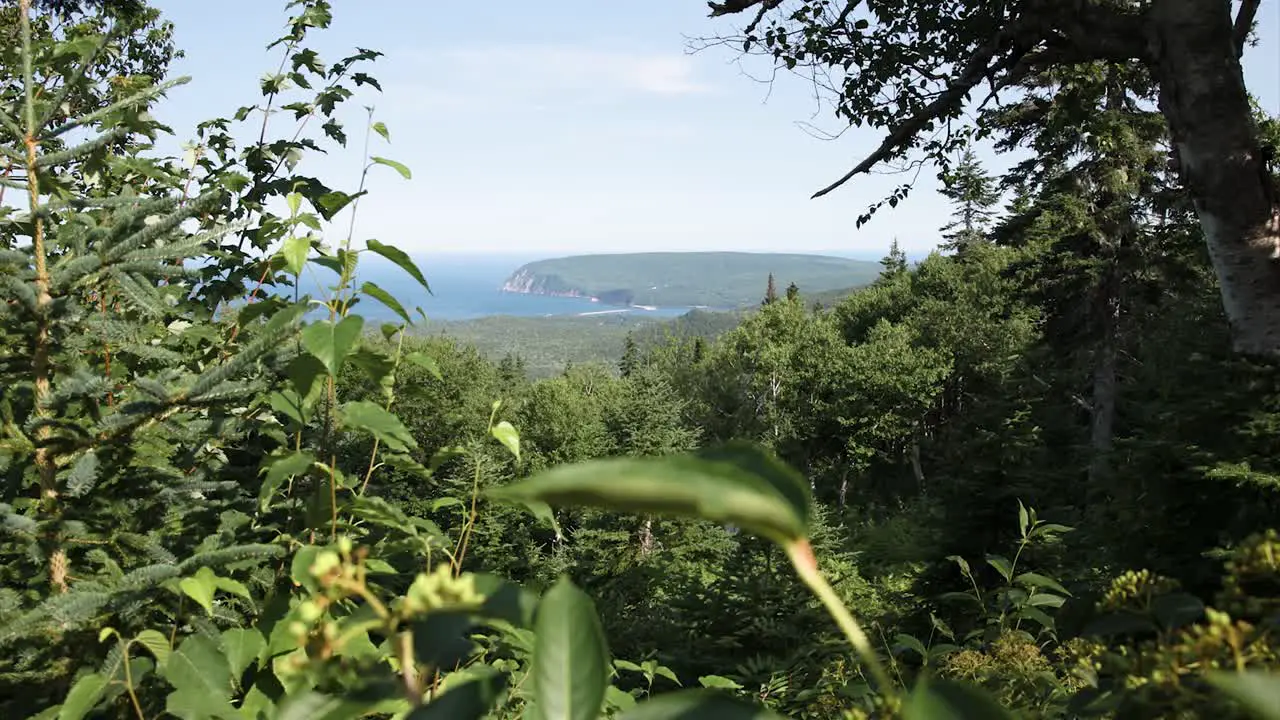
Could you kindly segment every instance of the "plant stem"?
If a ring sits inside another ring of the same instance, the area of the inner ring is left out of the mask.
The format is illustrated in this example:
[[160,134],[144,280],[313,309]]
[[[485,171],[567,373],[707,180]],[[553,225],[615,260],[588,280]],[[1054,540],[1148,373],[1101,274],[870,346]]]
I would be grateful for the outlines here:
[[134,709],[139,720],[147,720],[135,690],[131,670],[129,652],[129,643],[122,643],[123,647],[123,669],[127,691]]
[[[33,261],[35,273],[35,330],[32,354],[35,415],[41,419],[48,419],[53,414],[46,403],[51,391],[50,332],[49,313],[52,307],[50,275],[47,266],[44,219],[39,212],[39,192],[37,160],[38,132],[35,109],[30,17],[31,0],[21,0],[19,5],[23,52],[26,122],[26,135],[23,139],[26,151],[26,176],[32,225]],[[52,431],[48,423],[42,423],[36,435],[35,463],[39,478],[41,508],[47,515],[56,516],[58,495],[55,457],[46,443]],[[57,593],[67,592],[68,557],[54,530],[48,536],[48,565],[50,582]]]
[[896,688],[870,643],[866,634],[821,573],[809,542],[805,537],[786,543],[785,547],[788,557],[800,578],[820,600],[840,628],[884,695],[891,698],[897,694]]

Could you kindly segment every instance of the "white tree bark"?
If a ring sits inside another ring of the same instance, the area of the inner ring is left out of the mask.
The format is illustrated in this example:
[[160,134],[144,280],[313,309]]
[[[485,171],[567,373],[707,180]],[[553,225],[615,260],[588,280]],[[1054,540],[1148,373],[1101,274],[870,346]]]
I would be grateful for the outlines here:
[[1280,352],[1280,207],[1261,150],[1239,59],[1237,34],[1230,15],[1231,3],[1220,0],[1159,0],[1151,6],[1148,25],[1152,70],[1160,85],[1160,107],[1169,124],[1184,181],[1192,197],[1219,282],[1226,315],[1230,321],[1235,348],[1240,352],[1271,355]]

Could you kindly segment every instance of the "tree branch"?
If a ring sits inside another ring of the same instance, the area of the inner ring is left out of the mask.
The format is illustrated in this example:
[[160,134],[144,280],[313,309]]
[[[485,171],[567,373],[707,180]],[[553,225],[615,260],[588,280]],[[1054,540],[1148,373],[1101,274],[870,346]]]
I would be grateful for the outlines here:
[[711,10],[710,17],[716,17],[739,13],[757,5],[763,5],[761,14],[781,4],[782,0],[724,0],[724,2],[707,2]]
[[867,172],[877,164],[889,158],[896,151],[908,143],[924,126],[960,104],[971,90],[985,77],[1006,68],[1021,55],[1005,59],[992,66],[992,59],[1005,42],[1007,33],[1000,33],[980,49],[968,60],[960,73],[939,96],[918,113],[913,115],[893,129],[877,149],[851,170],[835,182],[813,194],[811,199],[823,196],[838,188],[856,176]]
[[1235,21],[1233,34],[1237,57],[1241,57],[1260,5],[1260,0],[1243,0]]

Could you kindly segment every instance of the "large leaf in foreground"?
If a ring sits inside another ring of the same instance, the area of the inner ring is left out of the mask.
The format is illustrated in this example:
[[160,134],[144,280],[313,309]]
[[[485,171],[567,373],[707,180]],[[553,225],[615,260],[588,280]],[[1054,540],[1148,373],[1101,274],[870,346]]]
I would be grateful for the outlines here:
[[567,578],[561,578],[543,597],[536,612],[535,629],[536,639],[531,668],[533,688],[536,704],[532,716],[541,720],[596,720],[603,704],[610,673],[610,660],[603,630],[593,602]]
[[734,442],[721,447],[683,455],[649,458],[618,458],[560,466],[517,483],[489,491],[494,498],[523,502],[540,501],[555,506],[590,506],[638,513],[692,516],[734,525],[784,544],[806,536],[810,510],[810,490],[805,479],[766,450],[747,443]]
[[1013,720],[1014,716],[983,689],[968,684],[933,678],[925,678],[918,683],[904,704],[902,716],[905,720]]
[[1239,673],[1217,672],[1209,674],[1209,681],[1249,710],[1252,716],[1260,720],[1280,720],[1280,674],[1250,671]]
[[719,692],[699,689],[667,693],[655,696],[618,715],[616,720],[784,720],[784,717],[770,710]]

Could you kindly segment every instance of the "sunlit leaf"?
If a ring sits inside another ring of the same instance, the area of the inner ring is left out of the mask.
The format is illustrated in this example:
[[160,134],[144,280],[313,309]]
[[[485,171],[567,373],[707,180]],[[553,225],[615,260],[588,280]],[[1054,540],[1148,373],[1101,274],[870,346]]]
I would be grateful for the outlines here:
[[357,314],[342,319],[336,325],[327,321],[321,321],[310,324],[303,329],[301,334],[303,346],[322,363],[329,374],[336,376],[344,360],[356,344],[363,326],[363,318]]
[[142,630],[134,639],[134,642],[145,648],[155,657],[158,668],[163,670],[172,652],[169,640],[159,631],[152,629]]
[[372,155],[371,159],[373,163],[390,167],[394,169],[406,180],[412,178],[412,174],[409,168],[402,163],[382,157]]
[[495,425],[491,430],[493,437],[503,444],[507,449],[518,461],[520,458],[520,439],[517,431],[508,421],[501,421]]
[[593,602],[567,578],[560,578],[539,602],[535,623],[536,642],[531,667],[533,692],[537,700],[536,717],[542,720],[596,720],[602,707],[610,672],[610,659],[602,627]]
[[375,403],[368,401],[352,401],[341,406],[340,413],[343,424],[349,427],[362,429],[368,432],[392,449],[404,452],[417,447],[417,443],[408,429],[396,416]]
[[369,239],[366,244],[369,251],[373,252],[393,262],[420,283],[430,293],[430,288],[424,276],[407,254],[393,246],[384,244],[375,239]]
[[297,276],[301,275],[311,248],[310,238],[304,237],[289,237],[284,242],[281,250],[281,254],[285,260],[286,267],[292,275]]
[[413,323],[409,315],[403,306],[396,298],[376,284],[372,282],[364,282],[360,289],[361,294],[366,294],[374,298],[393,311],[408,324],[412,325]]
[[742,442],[689,454],[663,457],[607,459],[561,466],[519,482],[489,491],[496,498],[520,501],[538,500],[554,506],[591,506],[645,514],[694,516],[720,523],[730,523],[784,543],[806,536],[810,511],[809,483],[766,450]]

